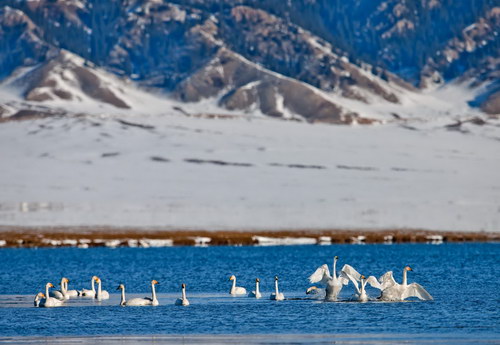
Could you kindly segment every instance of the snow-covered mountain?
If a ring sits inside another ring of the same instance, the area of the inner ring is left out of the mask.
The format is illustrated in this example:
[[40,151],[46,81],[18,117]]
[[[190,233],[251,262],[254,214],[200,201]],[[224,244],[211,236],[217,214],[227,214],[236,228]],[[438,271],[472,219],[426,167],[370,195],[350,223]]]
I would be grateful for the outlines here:
[[[30,1],[6,0],[0,11],[0,32],[3,38],[0,49],[0,89],[7,90],[17,89],[18,100],[29,101],[32,106],[54,104],[55,99],[72,111],[82,102],[90,100],[118,113],[132,107],[123,90],[130,86],[142,88],[144,92],[159,94],[178,102],[197,102],[209,100],[223,112],[227,111],[317,122],[340,123],[369,123],[387,119],[413,116],[412,99],[422,100],[437,87],[456,90],[461,99],[440,100],[438,109],[429,108],[432,113],[446,112],[455,116],[468,116],[473,113],[497,114],[499,8],[486,4],[462,32],[434,49],[434,55],[421,69],[420,85],[430,88],[422,91],[414,87],[414,80],[406,80],[401,67],[392,71],[382,67],[386,57],[363,59],[363,53],[339,43],[342,37],[344,41],[354,33],[339,32],[335,39],[318,29],[311,18],[326,19],[314,11],[327,6],[320,1],[309,3],[311,12],[301,18],[296,15],[305,5],[300,1],[283,5],[254,1],[230,2],[213,0],[204,2],[186,0],[171,2],[150,0],[106,1],[81,0],[63,1],[36,0]],[[406,5],[391,1],[365,7],[372,10],[370,26],[377,22],[394,25],[375,30],[396,54],[395,36],[404,46],[410,38],[405,33],[415,31],[418,20],[427,25],[423,18],[415,19]],[[455,78],[460,67],[468,62],[482,61],[480,67],[464,69],[460,79]],[[428,10],[430,16],[438,8],[443,12],[447,5],[436,2],[416,11]],[[340,13],[345,10],[332,5],[330,10]],[[4,97],[1,107],[5,110],[7,101],[13,101]],[[349,15],[356,22],[356,11]],[[4,117],[11,112],[3,110]]]

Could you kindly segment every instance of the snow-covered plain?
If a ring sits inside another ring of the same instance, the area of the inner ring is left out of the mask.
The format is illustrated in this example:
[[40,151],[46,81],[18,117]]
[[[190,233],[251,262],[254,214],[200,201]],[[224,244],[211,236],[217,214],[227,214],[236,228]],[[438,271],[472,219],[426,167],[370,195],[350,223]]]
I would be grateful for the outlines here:
[[[299,123],[253,117],[215,120],[182,116],[165,107],[164,115],[84,116],[7,122],[0,125],[0,225],[57,226],[104,225],[149,228],[250,230],[254,229],[413,228],[443,230],[500,231],[500,128],[497,120],[480,127],[470,123],[461,125],[462,131],[452,131],[443,126],[453,120],[418,121],[370,126],[339,126]],[[131,126],[118,120],[153,126],[149,128]]]

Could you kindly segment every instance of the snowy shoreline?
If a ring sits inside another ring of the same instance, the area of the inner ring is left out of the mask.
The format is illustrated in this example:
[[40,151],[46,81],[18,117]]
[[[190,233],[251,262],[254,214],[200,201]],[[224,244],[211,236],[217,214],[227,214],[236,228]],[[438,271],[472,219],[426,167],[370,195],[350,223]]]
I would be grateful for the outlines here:
[[76,247],[80,248],[99,247],[115,248],[120,247],[139,247],[143,248],[179,246],[205,246],[236,245],[265,246],[288,245],[373,244],[419,243],[440,244],[447,242],[500,242],[500,232],[433,231],[413,229],[329,230],[279,230],[257,231],[175,230],[170,230],[105,227],[100,228],[84,227],[61,227],[57,228],[37,227],[16,227],[0,226],[0,248],[45,247]]

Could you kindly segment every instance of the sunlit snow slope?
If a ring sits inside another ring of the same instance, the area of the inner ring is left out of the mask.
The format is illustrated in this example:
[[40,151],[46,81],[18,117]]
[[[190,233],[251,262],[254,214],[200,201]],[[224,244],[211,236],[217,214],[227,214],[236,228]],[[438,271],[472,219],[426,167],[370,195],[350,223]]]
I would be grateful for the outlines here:
[[498,173],[500,166],[500,126],[490,123],[480,126],[469,122],[450,129],[439,121],[371,126],[350,126],[312,125],[259,118],[209,119],[187,117],[182,115],[134,117],[97,116],[53,118],[3,123],[0,127],[0,223],[6,225],[100,225],[207,229],[378,228],[397,227],[454,230],[478,230],[498,231],[500,224],[500,182]]

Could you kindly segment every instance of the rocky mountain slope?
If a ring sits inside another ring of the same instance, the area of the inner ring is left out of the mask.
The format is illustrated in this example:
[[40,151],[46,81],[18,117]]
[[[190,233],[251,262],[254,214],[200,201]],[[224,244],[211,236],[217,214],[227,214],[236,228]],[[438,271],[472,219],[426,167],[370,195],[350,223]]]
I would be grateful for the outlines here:
[[[471,90],[461,102],[475,109],[491,114],[499,114],[498,78],[500,9],[490,0],[448,2],[436,0],[413,3],[402,0],[356,1],[350,5],[322,0],[272,1],[248,0],[186,0],[170,1],[148,0],[42,0],[32,1],[6,0],[0,10],[0,79],[2,88],[14,89],[24,101],[54,105],[72,104],[91,100],[122,111],[134,108],[126,91],[131,83],[149,91],[166,93],[180,102],[200,102],[208,99],[226,112],[257,113],[280,118],[335,123],[370,123],[384,117],[408,117],[408,99],[421,93],[418,88],[441,86],[460,78],[461,86]],[[4,116],[11,113],[3,100]],[[370,106],[381,110],[374,113]]]

